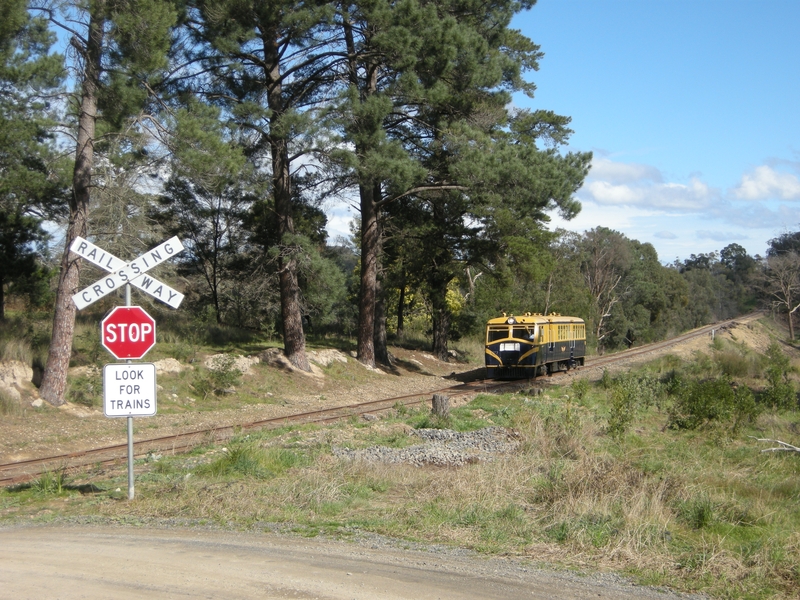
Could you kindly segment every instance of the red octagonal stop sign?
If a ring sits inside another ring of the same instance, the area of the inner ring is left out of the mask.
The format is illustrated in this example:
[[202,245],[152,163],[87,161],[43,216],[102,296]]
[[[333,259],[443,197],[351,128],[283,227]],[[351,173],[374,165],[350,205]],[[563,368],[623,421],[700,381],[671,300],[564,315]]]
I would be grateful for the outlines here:
[[101,344],[114,356],[119,359],[141,359],[155,344],[155,321],[148,313],[138,306],[116,307],[101,321]]

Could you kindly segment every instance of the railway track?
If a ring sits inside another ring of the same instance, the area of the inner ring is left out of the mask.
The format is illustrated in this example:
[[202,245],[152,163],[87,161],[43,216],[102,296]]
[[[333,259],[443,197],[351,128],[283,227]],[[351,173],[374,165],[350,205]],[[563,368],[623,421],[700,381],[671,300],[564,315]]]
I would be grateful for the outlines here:
[[[494,381],[479,380],[417,394],[412,394],[311,411],[239,424],[199,430],[134,442],[134,456],[140,458],[152,453],[182,453],[201,445],[222,442],[244,432],[301,424],[323,424],[372,413],[380,413],[401,405],[412,406],[426,402],[433,394],[440,393],[456,396],[531,386],[532,380]],[[125,462],[127,455],[127,443],[20,461],[0,465],[0,488],[16,485],[32,480],[47,471],[63,471],[73,473],[92,467],[112,465]],[[597,368],[643,356],[697,337],[708,335],[714,329],[722,329],[738,321],[754,316],[759,313],[699,328],[666,341],[655,343],[606,356],[594,357],[586,360],[585,368]],[[536,379],[537,385],[546,385],[549,378],[541,377]]]
[[[134,442],[134,457],[140,458],[152,453],[179,453],[188,451],[200,445],[223,442],[244,432],[277,428],[288,425],[329,423],[371,413],[379,413],[395,408],[399,405],[412,406],[423,403],[436,393],[445,393],[452,397],[496,390],[520,385],[519,381],[489,382],[481,380],[456,385],[418,394],[411,394],[288,415],[233,425],[205,429],[148,439]],[[106,466],[124,462],[127,458],[127,443],[114,445],[4,464],[0,464],[0,487],[12,486],[32,480],[47,471],[62,471],[73,473],[89,467]]]
[[642,357],[696,338],[710,335],[712,331],[723,330],[741,321],[746,321],[761,315],[759,311],[733,319],[701,327],[670,339],[627,350],[610,355],[594,357],[586,360],[586,367],[596,368],[615,363],[627,361],[633,358]]

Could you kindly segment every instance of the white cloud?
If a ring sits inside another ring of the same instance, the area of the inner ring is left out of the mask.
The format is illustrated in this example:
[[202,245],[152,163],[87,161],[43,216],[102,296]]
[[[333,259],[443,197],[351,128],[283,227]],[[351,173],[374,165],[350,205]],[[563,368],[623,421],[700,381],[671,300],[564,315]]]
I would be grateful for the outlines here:
[[593,179],[601,180],[613,183],[627,183],[647,180],[661,183],[663,179],[660,171],[653,166],[633,163],[625,163],[615,162],[605,157],[599,157],[595,156],[592,161],[592,165],[589,177]]
[[640,164],[616,162],[603,153],[593,159],[593,167],[584,185],[575,195],[582,204],[582,210],[576,218],[568,222],[554,217],[551,225],[581,232],[601,225],[619,231],[632,239],[654,243],[660,256],[686,257],[691,253],[716,251],[732,242],[742,243],[751,253],[763,253],[768,240],[785,230],[795,230],[800,224],[800,183],[800,163],[774,159],[742,176],[739,186],[724,189],[713,187],[696,174],[683,182],[667,181],[656,167]]
[[674,232],[670,231],[661,231],[654,233],[654,237],[661,239],[678,239],[678,237]]
[[788,173],[777,171],[770,167],[761,165],[751,172],[743,175],[739,185],[732,190],[733,196],[745,200],[766,200],[776,198],[784,200],[800,200],[800,179],[795,175]]
[[748,236],[742,235],[739,231],[733,232],[729,231],[720,231],[698,230],[695,233],[697,238],[711,240],[718,242],[724,242],[748,239]]
[[584,201],[580,212],[573,220],[566,221],[556,213],[551,214],[550,229],[561,227],[573,231],[585,231],[600,226],[623,232],[631,231],[636,229],[637,223],[658,217],[658,213],[638,208],[631,208],[623,211],[617,210],[610,210],[608,206],[603,206],[591,201]]
[[720,202],[721,197],[718,191],[697,179],[692,179],[688,185],[676,183],[657,183],[640,181],[629,184],[614,184],[607,181],[590,180],[580,191],[578,197],[584,196],[602,205],[608,205],[645,208],[653,210],[668,211],[680,210],[694,212],[706,210]]

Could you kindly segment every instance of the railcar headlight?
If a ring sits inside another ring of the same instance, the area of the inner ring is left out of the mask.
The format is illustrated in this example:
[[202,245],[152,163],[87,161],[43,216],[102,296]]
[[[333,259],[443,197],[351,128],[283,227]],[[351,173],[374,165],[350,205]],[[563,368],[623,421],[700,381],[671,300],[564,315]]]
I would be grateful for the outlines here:
[[507,319],[507,324],[514,325],[512,324],[516,324],[517,321],[513,318],[515,317],[511,317]]

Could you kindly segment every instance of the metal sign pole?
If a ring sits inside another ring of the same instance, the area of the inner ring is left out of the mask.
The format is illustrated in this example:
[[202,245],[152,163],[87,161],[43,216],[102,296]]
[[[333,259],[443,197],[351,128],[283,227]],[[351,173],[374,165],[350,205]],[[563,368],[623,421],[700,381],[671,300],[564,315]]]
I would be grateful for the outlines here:
[[[133,438],[133,417],[128,415],[127,422],[128,470],[128,499],[133,500],[135,495],[134,484],[134,461]],[[125,307],[131,307],[131,287],[129,283],[126,283],[125,288]],[[126,363],[130,364],[132,362],[129,358]]]

